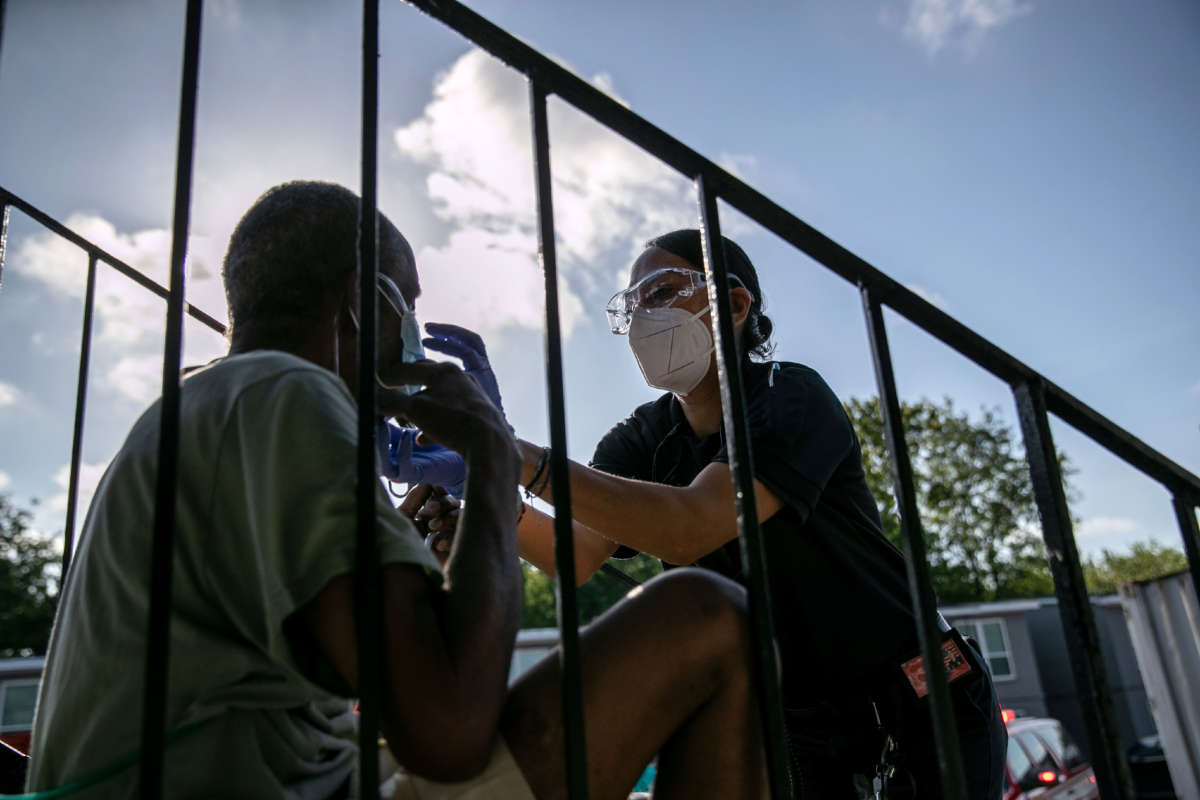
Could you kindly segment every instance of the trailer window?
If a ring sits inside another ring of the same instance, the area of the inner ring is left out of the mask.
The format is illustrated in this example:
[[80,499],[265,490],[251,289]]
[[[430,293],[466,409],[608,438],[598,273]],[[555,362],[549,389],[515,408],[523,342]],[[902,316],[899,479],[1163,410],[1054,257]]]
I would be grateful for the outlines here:
[[16,730],[28,730],[32,724],[39,684],[39,679],[10,680],[0,683],[0,732]]
[[1013,665],[1005,621],[1000,618],[955,621],[955,626],[963,636],[973,638],[978,644],[995,680],[1009,680],[1015,678],[1015,670]]

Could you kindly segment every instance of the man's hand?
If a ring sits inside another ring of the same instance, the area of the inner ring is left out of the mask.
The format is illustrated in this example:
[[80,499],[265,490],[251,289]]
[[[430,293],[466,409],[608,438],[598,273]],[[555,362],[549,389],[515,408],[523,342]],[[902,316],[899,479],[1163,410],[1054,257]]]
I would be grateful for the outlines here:
[[402,514],[412,520],[419,532],[425,536],[425,543],[443,567],[450,554],[454,540],[461,502],[440,488],[425,484],[419,484],[409,493],[399,508]]
[[458,523],[458,500],[446,493],[445,489],[425,483],[419,483],[406,496],[397,510],[413,521],[413,525],[425,539],[425,546],[429,548],[440,565],[445,569],[446,559],[450,559],[450,549],[454,542],[454,536]]
[[505,468],[516,472],[519,462],[515,441],[502,414],[474,380],[455,365],[424,360],[397,367],[393,374],[393,379],[408,385],[420,385],[426,388],[410,396],[397,387],[380,385],[377,389],[378,412],[385,416],[403,417],[422,430],[422,436],[462,454],[470,464],[473,456],[485,451],[489,456],[502,458]]

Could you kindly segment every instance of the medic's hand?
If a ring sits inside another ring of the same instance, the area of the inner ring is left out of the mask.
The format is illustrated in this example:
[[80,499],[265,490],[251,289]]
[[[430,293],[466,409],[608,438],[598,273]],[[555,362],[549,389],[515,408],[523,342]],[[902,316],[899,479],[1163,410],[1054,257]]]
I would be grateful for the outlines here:
[[418,443],[418,433],[417,429],[387,424],[386,436],[378,436],[384,476],[390,480],[410,484],[427,483],[442,487],[452,494],[461,497],[466,477],[466,464],[459,454],[438,444],[423,445]]
[[465,372],[475,379],[500,412],[504,413],[497,380],[488,360],[484,343],[480,336],[472,331],[452,324],[436,323],[427,323],[424,328],[429,336],[421,341],[426,348],[461,359]]

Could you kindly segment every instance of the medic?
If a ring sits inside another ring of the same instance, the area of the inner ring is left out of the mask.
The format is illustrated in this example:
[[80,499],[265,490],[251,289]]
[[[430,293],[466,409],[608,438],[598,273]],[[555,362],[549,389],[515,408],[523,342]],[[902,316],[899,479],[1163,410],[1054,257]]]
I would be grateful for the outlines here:
[[[746,391],[757,508],[765,544],[770,592],[782,665],[781,681],[796,798],[848,798],[880,777],[889,797],[941,797],[940,779],[903,556],[883,535],[878,509],[865,480],[859,441],[838,398],[815,370],[798,363],[772,360],[771,330],[755,268],[741,247],[724,237],[735,333]],[[741,580],[737,525],[699,231],[686,228],[652,239],[634,263],[628,287],[614,295],[606,309],[612,333],[625,336],[647,383],[666,392],[614,426],[599,442],[589,466],[570,463],[577,579],[582,584],[608,560],[646,552],[661,559],[666,567],[695,565]],[[979,652],[942,621],[947,659],[956,663],[950,688],[971,799],[992,800],[1001,794],[1006,736],[990,675]],[[455,326],[428,326],[427,347],[462,358],[467,371],[489,382],[488,391],[498,405],[499,397],[480,337]],[[522,556],[542,570],[554,574],[553,520],[530,507],[518,527]],[[532,494],[552,503],[548,449],[519,439],[523,458],[522,485]]]

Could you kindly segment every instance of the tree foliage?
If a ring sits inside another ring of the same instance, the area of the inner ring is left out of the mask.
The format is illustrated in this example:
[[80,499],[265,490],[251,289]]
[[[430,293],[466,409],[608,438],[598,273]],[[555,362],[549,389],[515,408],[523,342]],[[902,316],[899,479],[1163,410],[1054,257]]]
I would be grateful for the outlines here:
[[[554,580],[529,564],[523,562],[525,582],[525,599],[521,624],[521,628],[557,627],[557,618],[554,591]],[[578,589],[577,596],[580,624],[586,624],[620,600],[631,589],[623,581],[599,571]],[[638,580],[644,582],[660,572],[663,568],[658,560],[641,553],[633,559],[617,561],[615,565],[624,572]]]
[[1151,540],[1132,543],[1129,553],[1125,554],[1103,549],[1099,557],[1084,559],[1083,568],[1085,581],[1089,591],[1094,594],[1114,594],[1120,584],[1156,578],[1189,568],[1183,551]]
[[56,572],[58,557],[49,540],[29,530],[31,513],[14,505],[7,495],[0,494],[0,657],[28,656],[45,653],[56,607]]
[[[939,404],[928,400],[902,406],[901,417],[913,468],[918,507],[935,591],[941,603],[970,602],[1054,594],[1041,540],[1039,518],[1022,446],[994,410],[984,410],[980,419],[973,420],[948,398]],[[851,399],[845,407],[860,437],[867,480],[881,511],[885,534],[901,548],[900,524],[878,401],[874,398],[867,400]],[[1063,457],[1064,476],[1070,472]]]

